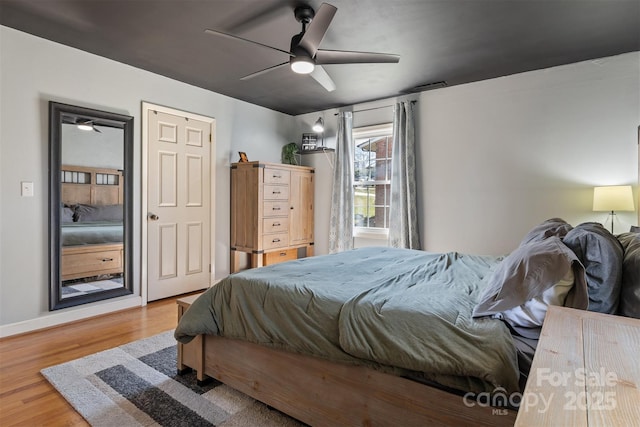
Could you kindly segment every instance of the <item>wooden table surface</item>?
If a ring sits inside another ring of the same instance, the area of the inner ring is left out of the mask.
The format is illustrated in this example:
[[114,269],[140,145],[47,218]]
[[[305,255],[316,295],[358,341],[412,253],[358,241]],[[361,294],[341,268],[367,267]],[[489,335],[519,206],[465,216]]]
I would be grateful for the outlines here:
[[547,313],[515,426],[640,426],[640,319],[635,319],[578,310],[562,307],[550,307]]

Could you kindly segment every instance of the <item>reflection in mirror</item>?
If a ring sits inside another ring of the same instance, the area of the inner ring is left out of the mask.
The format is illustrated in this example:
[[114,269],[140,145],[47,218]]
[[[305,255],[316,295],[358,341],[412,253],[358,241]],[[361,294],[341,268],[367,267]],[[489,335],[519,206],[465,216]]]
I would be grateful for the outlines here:
[[132,257],[132,241],[131,224],[133,117],[58,103],[50,102],[50,259],[50,309],[54,310],[132,293],[131,263]]

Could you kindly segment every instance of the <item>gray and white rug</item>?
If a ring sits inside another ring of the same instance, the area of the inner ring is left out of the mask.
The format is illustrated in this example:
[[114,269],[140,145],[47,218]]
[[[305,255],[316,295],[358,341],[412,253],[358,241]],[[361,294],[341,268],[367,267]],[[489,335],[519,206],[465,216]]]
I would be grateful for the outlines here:
[[176,374],[176,343],[171,330],[161,334],[55,366],[43,369],[41,373],[92,426],[209,426],[301,426],[297,421],[259,402],[216,381],[201,387],[196,384],[195,372],[181,376]]

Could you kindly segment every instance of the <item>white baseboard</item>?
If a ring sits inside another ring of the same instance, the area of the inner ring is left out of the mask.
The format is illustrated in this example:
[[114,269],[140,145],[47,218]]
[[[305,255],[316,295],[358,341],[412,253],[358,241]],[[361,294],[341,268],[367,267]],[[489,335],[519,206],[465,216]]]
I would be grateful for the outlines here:
[[84,319],[125,309],[143,306],[143,302],[141,296],[135,296],[122,299],[116,301],[104,302],[98,304],[55,312],[36,318],[5,325],[0,325],[0,338],[30,332]]

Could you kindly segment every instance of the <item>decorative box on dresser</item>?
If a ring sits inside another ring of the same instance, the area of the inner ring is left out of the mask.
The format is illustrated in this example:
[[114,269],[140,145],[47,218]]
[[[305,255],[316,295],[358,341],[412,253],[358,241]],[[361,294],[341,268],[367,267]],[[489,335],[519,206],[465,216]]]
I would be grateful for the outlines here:
[[306,256],[313,256],[314,234],[314,169],[310,167],[260,162],[241,162],[232,164],[231,169],[231,273],[240,271],[239,252],[250,254],[250,267],[254,268],[298,258],[298,249],[304,249]]

